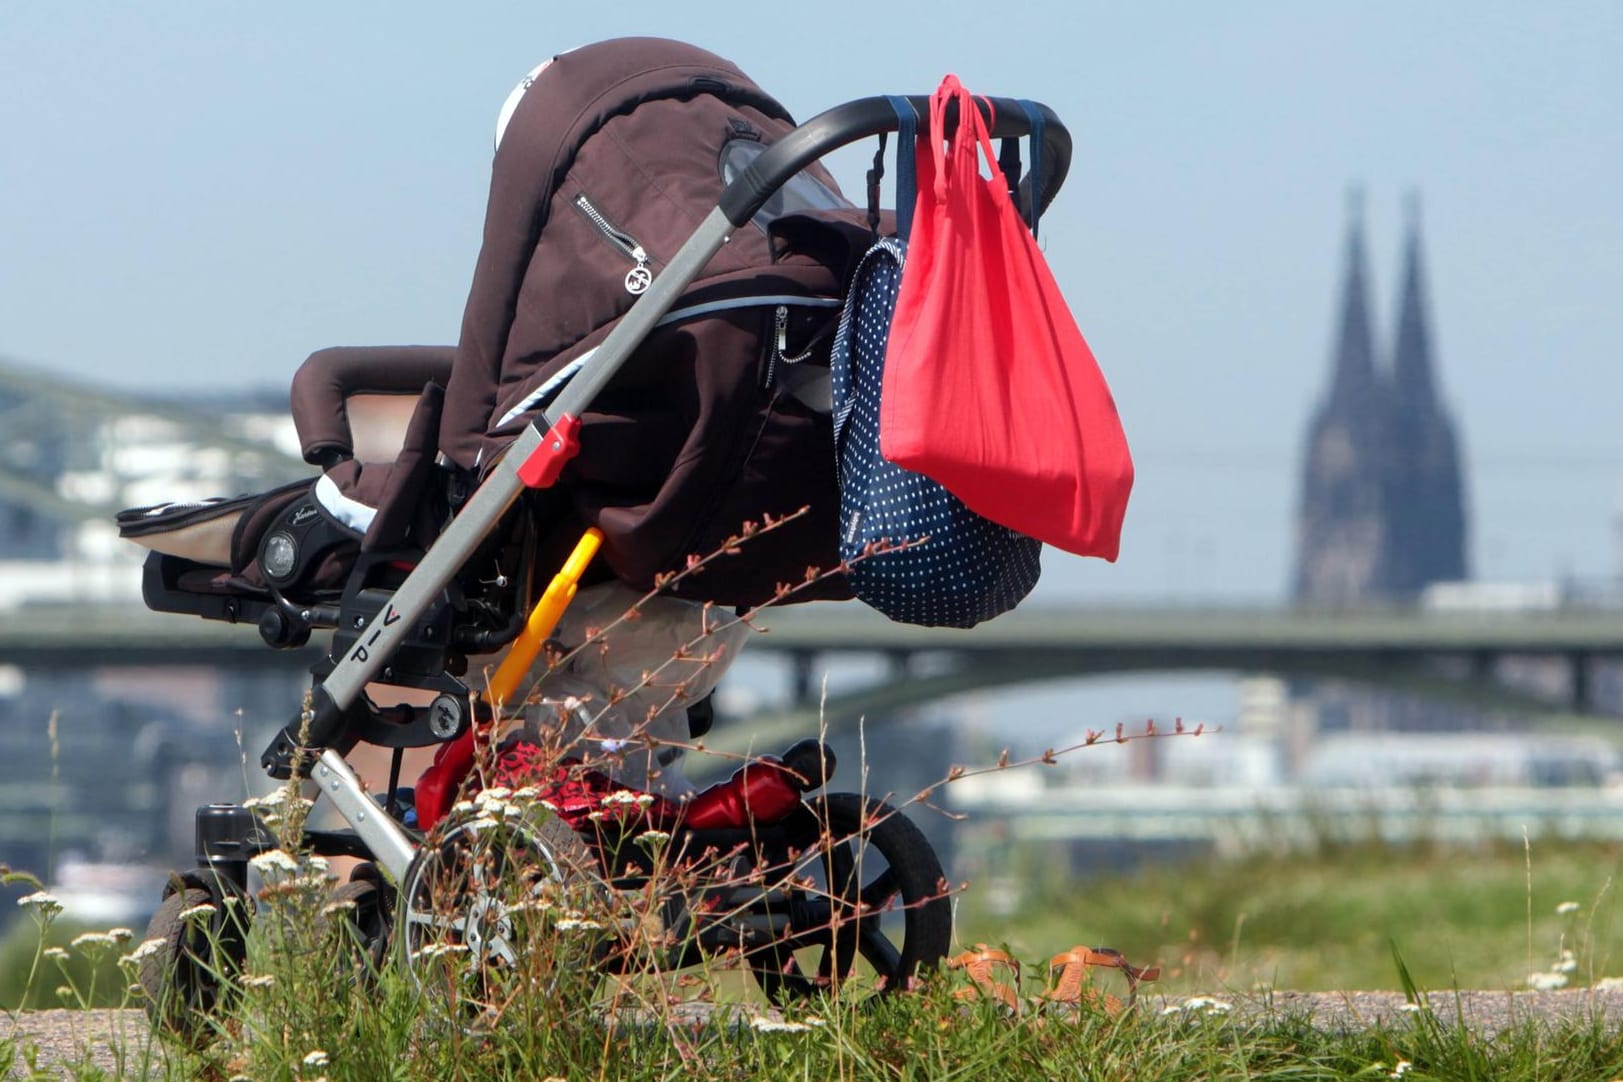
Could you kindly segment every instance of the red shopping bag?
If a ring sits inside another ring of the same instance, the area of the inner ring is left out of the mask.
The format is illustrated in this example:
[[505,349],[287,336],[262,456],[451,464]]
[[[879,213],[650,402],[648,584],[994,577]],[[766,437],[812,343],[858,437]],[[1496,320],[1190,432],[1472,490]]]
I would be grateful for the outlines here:
[[[955,76],[948,75],[931,100],[930,137],[917,148],[917,199],[908,251],[886,353],[879,425],[881,452],[888,461],[938,481],[978,514],[1069,552],[1115,560],[1133,477],[1132,460],[1111,393],[1032,235],[1012,202],[981,114]],[[948,102],[958,102],[958,125],[946,149],[940,134]]]

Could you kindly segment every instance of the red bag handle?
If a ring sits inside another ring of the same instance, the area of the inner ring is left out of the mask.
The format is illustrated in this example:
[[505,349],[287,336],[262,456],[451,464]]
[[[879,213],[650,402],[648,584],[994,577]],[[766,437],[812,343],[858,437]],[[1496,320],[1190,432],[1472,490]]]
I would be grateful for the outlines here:
[[[934,185],[937,201],[945,200],[948,181],[947,154],[942,145],[946,111],[950,102],[958,101],[958,126],[953,134],[951,148],[953,158],[968,159],[955,167],[959,175],[972,177],[978,173],[977,147],[984,155],[993,179],[1002,181],[1002,172],[992,148],[988,125],[976,106],[974,97],[961,83],[955,74],[947,74],[931,99],[930,114],[932,156],[935,167]],[[994,107],[988,99],[988,111]]]

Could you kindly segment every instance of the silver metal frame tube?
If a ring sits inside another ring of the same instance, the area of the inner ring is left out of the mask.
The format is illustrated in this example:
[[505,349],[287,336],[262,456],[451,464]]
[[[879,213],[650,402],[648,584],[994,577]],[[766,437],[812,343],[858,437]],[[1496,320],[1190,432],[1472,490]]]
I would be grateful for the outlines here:
[[313,768],[312,778],[371,851],[375,860],[396,883],[402,882],[407,868],[416,852],[416,844],[365,791],[359,779],[336,750],[326,748]]
[[[517,470],[541,444],[544,434],[532,423],[512,444],[494,470],[399,588],[388,606],[376,616],[321,686],[340,709],[350,706],[392,654],[410,628],[516,500],[523,487]],[[733,228],[718,207],[701,223],[646,292],[612,330],[589,363],[573,379],[545,415],[549,426],[564,414],[580,415],[728,238]]]

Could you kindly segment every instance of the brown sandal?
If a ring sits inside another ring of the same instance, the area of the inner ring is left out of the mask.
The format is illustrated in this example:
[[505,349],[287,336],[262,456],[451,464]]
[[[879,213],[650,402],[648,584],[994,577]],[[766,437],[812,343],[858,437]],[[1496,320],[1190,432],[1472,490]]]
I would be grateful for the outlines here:
[[[977,944],[974,950],[965,952],[945,961],[949,969],[965,969],[975,987],[958,989],[954,994],[958,999],[972,999],[983,992],[993,997],[1011,1011],[1019,1013],[1018,987],[1020,979],[1020,963],[1004,951],[988,947],[984,944]],[[993,974],[996,969],[1012,971],[1013,983],[1008,983]]]
[[[1086,1002],[1098,1004],[1111,1014],[1116,1014],[1135,1002],[1139,983],[1157,980],[1160,974],[1159,967],[1135,967],[1129,964],[1119,951],[1109,948],[1095,948],[1079,945],[1053,957],[1049,964],[1050,988],[1037,997],[1043,1001],[1076,1006]],[[1129,993],[1125,1006],[1119,997],[1103,993],[1091,986],[1089,970],[1093,968],[1117,968],[1125,975]]]

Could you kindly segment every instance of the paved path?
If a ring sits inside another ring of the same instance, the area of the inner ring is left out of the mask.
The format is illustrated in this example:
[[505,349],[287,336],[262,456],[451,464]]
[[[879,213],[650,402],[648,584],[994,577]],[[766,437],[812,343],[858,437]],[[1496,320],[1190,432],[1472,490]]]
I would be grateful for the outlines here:
[[[0,1013],[0,1042],[14,1036],[38,1046],[38,1062],[46,1078],[70,1077],[51,1067],[93,1063],[118,1078],[162,1077],[162,1051],[150,1037],[143,1012],[135,1010],[74,1011],[47,1010],[13,1016]],[[1153,1013],[1195,1011],[1211,1016],[1214,1011],[1240,1021],[1308,1015],[1324,1030],[1341,1030],[1409,1024],[1411,1012],[1401,994],[1388,992],[1315,993],[1277,992],[1265,997],[1216,995],[1199,997],[1145,995],[1142,1006]],[[1548,1024],[1599,1016],[1623,1026],[1623,991],[1564,990],[1553,992],[1492,992],[1432,993],[1428,1002],[1440,1019],[1450,1025],[1462,1009],[1468,1026],[1475,1032],[1494,1032],[1532,1019]],[[21,1061],[10,1064],[10,1078],[29,1077]]]

